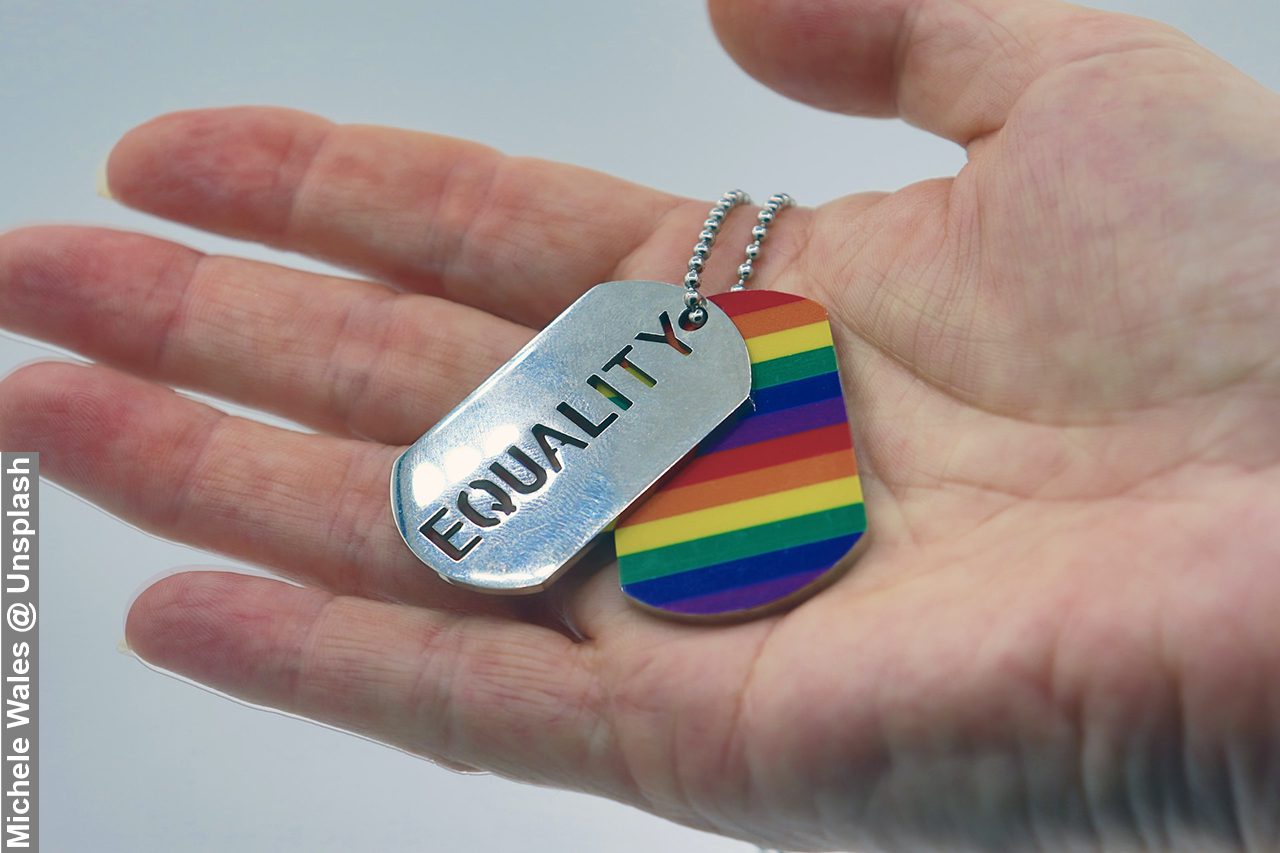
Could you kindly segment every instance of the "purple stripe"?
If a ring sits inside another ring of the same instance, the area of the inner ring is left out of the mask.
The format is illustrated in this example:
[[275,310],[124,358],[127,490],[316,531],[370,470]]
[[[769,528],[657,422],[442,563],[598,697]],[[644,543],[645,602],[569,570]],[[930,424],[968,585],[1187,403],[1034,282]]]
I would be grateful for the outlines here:
[[699,455],[730,449],[809,430],[846,422],[847,418],[843,400],[840,396],[772,413],[745,416],[717,441],[699,448]]
[[720,592],[661,604],[662,609],[678,613],[709,615],[731,613],[772,603],[804,587],[825,573],[826,568],[784,576],[760,583],[740,587]]

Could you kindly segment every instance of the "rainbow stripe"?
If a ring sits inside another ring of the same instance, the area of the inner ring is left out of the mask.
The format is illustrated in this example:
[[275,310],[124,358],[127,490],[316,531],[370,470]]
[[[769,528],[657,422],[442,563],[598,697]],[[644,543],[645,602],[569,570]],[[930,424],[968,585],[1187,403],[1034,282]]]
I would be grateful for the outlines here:
[[866,520],[827,314],[820,304],[800,297],[771,291],[737,291],[710,298],[730,316],[746,340],[751,361],[753,412],[723,425],[704,440],[687,464],[617,523],[615,538],[623,592],[645,606],[683,615],[730,615],[751,611],[792,598],[830,572],[866,531]]

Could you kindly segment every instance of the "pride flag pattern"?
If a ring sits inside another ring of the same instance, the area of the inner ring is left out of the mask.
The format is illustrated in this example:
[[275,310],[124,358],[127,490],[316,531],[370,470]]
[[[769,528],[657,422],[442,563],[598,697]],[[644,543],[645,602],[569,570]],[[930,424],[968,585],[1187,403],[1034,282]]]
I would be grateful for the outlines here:
[[817,302],[780,292],[743,290],[710,297],[731,318],[746,340],[752,367],[752,411],[718,428],[695,450],[691,459],[616,524],[615,539],[623,591],[643,606],[686,616],[728,616],[744,614],[792,599],[820,581],[849,552],[866,530],[866,517],[827,314]]

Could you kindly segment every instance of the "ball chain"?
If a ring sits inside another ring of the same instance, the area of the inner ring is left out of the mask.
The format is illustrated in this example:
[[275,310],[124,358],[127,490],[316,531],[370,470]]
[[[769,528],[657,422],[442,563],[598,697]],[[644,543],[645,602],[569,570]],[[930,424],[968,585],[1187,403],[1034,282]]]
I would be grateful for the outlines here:
[[752,230],[753,241],[745,248],[746,259],[738,268],[738,282],[731,287],[731,291],[739,291],[745,289],[754,272],[754,263],[761,251],[761,246],[768,232],[769,227],[781,211],[795,205],[794,199],[786,193],[780,193],[770,196],[757,215],[757,223]]
[[[709,212],[691,256],[683,282],[685,287],[684,302],[686,309],[684,319],[694,327],[701,326],[707,319],[705,300],[700,291],[701,275],[716,239],[729,211],[738,206],[751,203],[750,197],[742,190],[736,189],[724,193]],[[754,263],[759,256],[770,226],[781,211],[795,205],[794,199],[789,194],[780,193],[770,196],[757,215],[757,223],[752,229],[752,242],[746,247],[746,258],[738,269],[738,281],[730,290],[738,291],[745,288],[754,271]]]
[[685,293],[686,319],[694,326],[701,326],[706,320],[707,314],[704,304],[705,299],[700,292],[701,274],[716,238],[728,212],[739,205],[750,203],[750,197],[741,189],[734,189],[723,194],[709,212],[688,264],[688,270],[684,278]]

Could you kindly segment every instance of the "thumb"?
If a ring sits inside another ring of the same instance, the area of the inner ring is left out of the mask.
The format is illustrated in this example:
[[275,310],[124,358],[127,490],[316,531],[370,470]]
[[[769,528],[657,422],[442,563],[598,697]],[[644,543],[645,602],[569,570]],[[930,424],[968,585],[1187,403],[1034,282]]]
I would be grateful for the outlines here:
[[1139,48],[1192,44],[1182,33],[1153,21],[1083,8],[1053,0],[710,0],[709,11],[716,33],[729,54],[750,74],[785,96],[828,110],[868,116],[896,116],[962,144],[999,129],[1022,94],[1038,79],[1063,66],[1101,55]]

